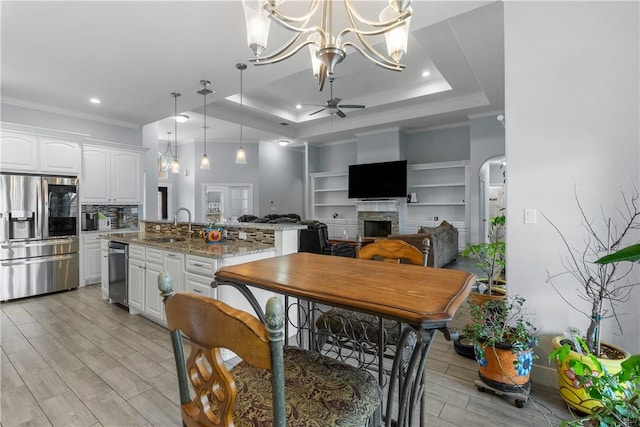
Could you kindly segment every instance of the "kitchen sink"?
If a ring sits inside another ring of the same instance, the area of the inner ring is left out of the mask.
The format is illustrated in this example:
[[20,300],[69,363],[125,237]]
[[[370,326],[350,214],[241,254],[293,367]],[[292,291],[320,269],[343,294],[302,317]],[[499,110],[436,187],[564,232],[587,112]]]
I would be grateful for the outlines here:
[[148,238],[144,240],[155,242],[164,243],[168,243],[181,242],[186,240],[186,238],[178,237],[164,236],[160,236],[162,237],[158,237]]

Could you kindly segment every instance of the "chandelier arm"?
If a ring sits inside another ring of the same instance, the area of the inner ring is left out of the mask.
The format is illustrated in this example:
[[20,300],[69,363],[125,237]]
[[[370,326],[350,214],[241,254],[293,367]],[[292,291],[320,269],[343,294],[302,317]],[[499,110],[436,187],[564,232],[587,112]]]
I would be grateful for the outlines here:
[[255,65],[265,65],[277,63],[287,59],[291,57],[301,50],[304,47],[310,44],[316,44],[312,41],[305,41],[301,43],[301,44],[289,51],[290,44],[267,56],[260,57],[256,58],[250,58],[249,61]]
[[357,50],[362,55],[376,64],[386,69],[394,71],[401,71],[406,68],[406,64],[396,63],[388,60],[380,55],[376,50],[369,46],[366,50],[356,44],[352,42],[345,42],[343,46],[350,46]]
[[350,18],[354,17],[360,22],[367,25],[374,27],[385,27],[394,23],[397,22],[401,25],[408,18],[412,15],[411,11],[407,9],[395,17],[385,22],[377,21],[373,21],[365,18],[361,15],[359,13],[350,0],[344,0],[345,8],[353,26],[356,27],[354,20]]
[[265,11],[269,14],[269,18],[276,22],[302,22],[302,25],[306,25],[309,20],[316,13],[319,3],[320,5],[320,0],[312,0],[312,1],[309,7],[309,11],[304,15],[300,17],[293,17],[286,15],[282,13],[278,10],[277,6],[273,6],[267,2],[264,7]]
[[339,45],[344,35],[351,33],[361,36],[367,37],[370,36],[381,35],[386,33],[396,28],[405,24],[405,21],[396,21],[392,23],[387,27],[381,28],[376,30],[364,31],[354,27],[348,28],[341,30],[337,37],[337,44]]

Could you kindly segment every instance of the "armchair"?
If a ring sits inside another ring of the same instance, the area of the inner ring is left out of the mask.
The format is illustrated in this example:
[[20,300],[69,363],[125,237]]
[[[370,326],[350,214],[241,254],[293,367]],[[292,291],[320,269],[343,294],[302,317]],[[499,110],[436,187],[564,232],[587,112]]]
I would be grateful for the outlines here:
[[329,241],[328,234],[327,225],[318,221],[303,221],[300,223],[308,225],[308,229],[299,230],[299,252],[307,252],[330,255],[349,257],[355,257],[355,248],[346,243],[337,243],[332,245]]
[[453,225],[443,220],[442,223],[436,227],[421,227],[417,234],[397,234],[389,235],[387,239],[395,239],[402,240],[421,250],[425,247],[425,239],[428,239],[428,243],[429,251],[427,261],[427,266],[434,267],[441,267],[457,259],[458,253],[458,231]]

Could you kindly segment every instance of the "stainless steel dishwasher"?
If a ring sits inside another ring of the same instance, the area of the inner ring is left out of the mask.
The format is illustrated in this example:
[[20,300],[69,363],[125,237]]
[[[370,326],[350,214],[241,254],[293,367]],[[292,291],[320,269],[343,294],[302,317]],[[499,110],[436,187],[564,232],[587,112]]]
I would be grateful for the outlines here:
[[128,244],[111,241],[109,243],[109,258],[108,262],[109,270],[109,301],[112,303],[118,303],[128,308]]

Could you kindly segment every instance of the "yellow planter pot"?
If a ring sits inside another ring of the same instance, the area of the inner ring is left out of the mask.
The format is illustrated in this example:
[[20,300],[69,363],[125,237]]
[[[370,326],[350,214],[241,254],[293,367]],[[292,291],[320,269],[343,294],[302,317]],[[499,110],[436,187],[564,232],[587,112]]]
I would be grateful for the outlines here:
[[[596,371],[595,366],[589,358],[581,355],[572,350],[561,365],[556,359],[556,366],[558,377],[559,391],[564,401],[573,408],[584,413],[589,414],[596,408],[601,406],[598,401],[589,397],[584,388],[579,386],[573,372],[568,366],[569,360],[577,359],[591,367],[594,372]],[[607,343],[606,345],[616,349],[624,353],[626,358],[617,360],[603,359],[598,359],[609,373],[614,374],[621,370],[621,363],[630,357],[630,353],[619,347]],[[552,341],[554,349],[560,348],[563,337],[557,336]]]

